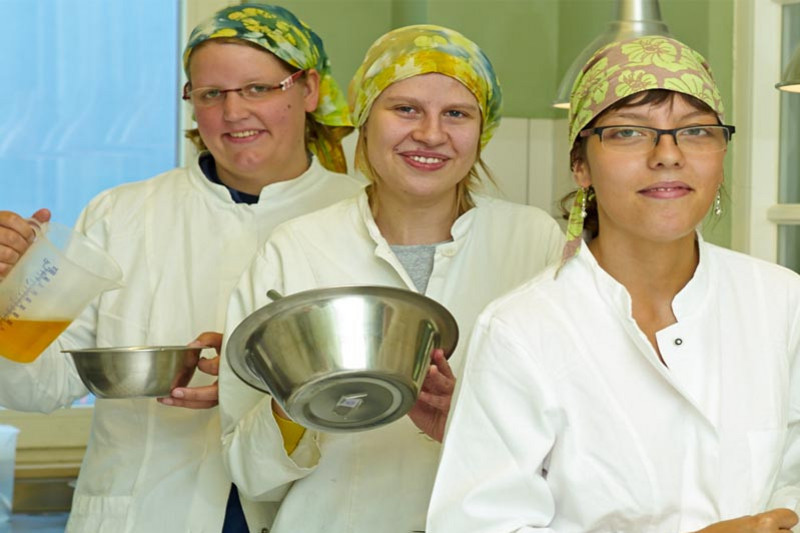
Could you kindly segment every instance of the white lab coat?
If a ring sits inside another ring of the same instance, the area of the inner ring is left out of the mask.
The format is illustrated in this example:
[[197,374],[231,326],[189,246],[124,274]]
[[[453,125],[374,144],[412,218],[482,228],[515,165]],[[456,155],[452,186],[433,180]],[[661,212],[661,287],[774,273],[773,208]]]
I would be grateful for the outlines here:
[[[441,446],[418,430],[407,417],[380,428],[364,432],[332,434],[307,431],[291,459],[284,452],[283,443],[272,414],[269,397],[248,387],[234,375],[228,364],[221,365],[220,386],[225,461],[240,491],[253,499],[271,500],[282,496],[288,482],[295,480],[282,503],[272,533],[323,532],[346,533],[393,533],[424,529],[426,511]],[[365,192],[359,196],[278,227],[231,297],[226,334],[248,315],[268,302],[264,292],[273,288],[286,295],[314,288],[353,285],[381,285],[417,290],[374,223]],[[477,206],[460,217],[452,226],[452,241],[438,246],[426,295],[446,306],[458,321],[462,341],[449,360],[458,373],[462,353],[476,316],[489,301],[533,276],[560,255],[564,239],[555,221],[539,209],[478,196]]]
[[[123,268],[125,288],[102,294],[63,335],[32,364],[18,364],[0,357],[0,405],[13,409],[48,412],[66,406],[87,393],[69,357],[58,350],[99,346],[184,345],[206,330],[222,331],[229,294],[256,251],[276,224],[357,193],[363,184],[348,176],[328,172],[315,159],[308,171],[296,179],[265,186],[256,205],[235,204],[224,187],[208,181],[196,163],[142,182],[123,185],[101,194],[86,207],[76,227],[108,251]],[[217,533],[221,530],[230,483],[221,460],[219,409],[191,410],[161,405],[154,399],[98,400],[95,405],[90,438],[76,488],[68,528],[69,532]],[[216,378],[196,371],[190,386],[210,385]]]
[[800,277],[787,269],[700,241],[700,262],[692,280],[676,295],[672,306],[678,322],[656,333],[665,367],[631,316],[631,301],[626,289],[599,267],[587,246],[554,277],[552,269],[490,306],[479,318],[470,348],[461,395],[451,421],[432,498],[427,532],[434,533],[572,532],[687,533],[716,522],[782,506],[794,508],[800,498],[800,366]]

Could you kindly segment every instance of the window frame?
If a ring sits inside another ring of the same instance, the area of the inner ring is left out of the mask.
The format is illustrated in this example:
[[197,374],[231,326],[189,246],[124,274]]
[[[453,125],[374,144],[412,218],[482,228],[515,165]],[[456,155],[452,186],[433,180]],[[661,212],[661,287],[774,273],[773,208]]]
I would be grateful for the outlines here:
[[[766,2],[735,2],[736,33],[734,50],[736,62],[734,110],[735,121],[740,128],[737,135],[734,157],[732,248],[772,262],[778,262],[780,227],[784,225],[800,225],[800,204],[779,203],[781,93],[773,87],[781,77],[782,24],[783,6],[791,4],[800,4],[800,0],[773,0]],[[763,31],[773,27],[778,31]]]

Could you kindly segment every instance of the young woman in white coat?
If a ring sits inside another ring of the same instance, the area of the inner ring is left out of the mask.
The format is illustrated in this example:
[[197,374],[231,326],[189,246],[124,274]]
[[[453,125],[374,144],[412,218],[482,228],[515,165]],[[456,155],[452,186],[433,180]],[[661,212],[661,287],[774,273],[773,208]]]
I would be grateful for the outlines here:
[[[198,128],[191,135],[203,151],[185,168],[179,168],[146,181],[125,185],[100,194],[84,211],[76,227],[108,251],[123,269],[125,287],[104,294],[51,346],[29,365],[0,358],[0,405],[13,409],[51,412],[87,394],[71,362],[60,350],[101,346],[173,345],[189,343],[202,330],[222,330],[230,291],[275,224],[357,193],[362,184],[334,171],[345,171],[339,139],[352,129],[346,102],[330,74],[330,66],[320,38],[290,13],[279,7],[254,4],[223,9],[193,31],[183,57],[188,81],[183,95],[191,104]],[[222,531],[230,494],[225,531],[242,531],[242,512],[222,463],[216,377],[218,359],[202,360],[189,387],[174,390],[170,399],[96,400],[90,439],[76,488],[68,526],[69,532],[216,533]],[[1,212],[0,217],[0,273],[9,270],[26,248],[32,233],[28,223],[15,213]],[[267,525],[259,508],[247,518],[257,531]],[[35,218],[46,221],[50,213],[41,210]]]
[[[570,112],[573,175],[579,187],[572,210],[563,263],[489,306],[476,325],[458,403],[453,414],[434,491],[427,530],[432,533],[589,532],[732,533],[789,531],[797,522],[796,510],[800,497],[800,276],[788,270],[705,242],[697,228],[708,213],[720,215],[724,157],[734,128],[723,123],[721,98],[704,58],[680,42],[662,37],[646,37],[611,44],[593,55],[573,87]],[[590,242],[582,243],[584,220]]]
[[[230,334],[241,320],[268,302],[265,292],[270,288],[286,294],[315,288],[354,285],[392,286],[420,292],[446,306],[456,316],[462,338],[467,339],[476,316],[489,301],[537,273],[559,256],[564,239],[555,221],[541,210],[478,195],[480,154],[499,122],[501,93],[493,70],[483,51],[463,36],[446,28],[424,25],[396,29],[375,41],[350,85],[349,98],[354,122],[360,129],[356,157],[358,167],[371,181],[365,193],[279,226],[234,290],[225,331]],[[251,389],[237,378],[226,363],[220,367],[220,393],[225,461],[236,484],[249,498],[267,501],[283,498],[272,533],[306,531],[406,533],[424,529],[426,512],[453,388],[463,355],[461,345],[447,362],[437,353],[423,393],[408,417],[367,432],[330,434],[299,430],[288,444],[275,419],[271,398]]]

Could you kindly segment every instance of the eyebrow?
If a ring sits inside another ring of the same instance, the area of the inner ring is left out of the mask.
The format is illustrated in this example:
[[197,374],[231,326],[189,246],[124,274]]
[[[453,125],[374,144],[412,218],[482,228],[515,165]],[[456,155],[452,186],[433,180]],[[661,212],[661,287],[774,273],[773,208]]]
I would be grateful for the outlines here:
[[[416,98],[404,96],[386,96],[385,102],[389,104],[407,103],[420,106],[424,104],[424,102]],[[443,107],[449,108],[453,108],[461,110],[470,110],[474,112],[478,112],[478,106],[470,102],[453,102]]]
[[[644,121],[648,119],[649,115],[645,113],[640,113],[633,111],[623,111],[610,114],[608,118],[626,118]],[[685,120],[701,116],[708,116],[713,114],[713,112],[695,110],[675,118],[679,120]]]

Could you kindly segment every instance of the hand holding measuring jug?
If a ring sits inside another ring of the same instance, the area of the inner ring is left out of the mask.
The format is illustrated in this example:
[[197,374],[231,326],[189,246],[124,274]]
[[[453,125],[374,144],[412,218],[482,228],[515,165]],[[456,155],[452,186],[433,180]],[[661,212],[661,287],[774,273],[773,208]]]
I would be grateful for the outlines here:
[[[5,275],[0,281],[0,355],[17,362],[32,362],[64,330],[97,295],[106,290],[121,287],[122,271],[116,263],[106,252],[87,237],[62,225],[49,222],[49,212],[40,209],[33,218],[26,220],[8,212],[0,213],[3,225],[0,229],[0,249]],[[24,226],[20,226],[20,221],[31,228],[35,235],[32,242]]]
[[[29,221],[17,214],[9,211],[0,211],[0,281],[4,278],[18,261],[34,240],[35,234],[34,226]],[[41,223],[47,223],[50,219],[50,212],[46,209],[39,209],[31,218]]]

